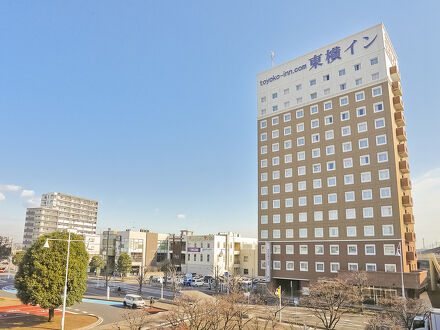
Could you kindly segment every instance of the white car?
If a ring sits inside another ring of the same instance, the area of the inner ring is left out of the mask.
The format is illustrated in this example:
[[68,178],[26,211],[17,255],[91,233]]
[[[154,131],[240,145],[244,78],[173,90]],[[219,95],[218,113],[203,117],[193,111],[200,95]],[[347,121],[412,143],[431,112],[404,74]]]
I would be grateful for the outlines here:
[[204,283],[203,279],[193,279],[192,284],[192,286],[196,287],[203,286],[204,284]]
[[134,309],[136,308],[140,308],[145,307],[146,304],[142,297],[139,295],[131,294],[127,294],[125,297],[123,303],[125,308],[126,307],[130,307]]

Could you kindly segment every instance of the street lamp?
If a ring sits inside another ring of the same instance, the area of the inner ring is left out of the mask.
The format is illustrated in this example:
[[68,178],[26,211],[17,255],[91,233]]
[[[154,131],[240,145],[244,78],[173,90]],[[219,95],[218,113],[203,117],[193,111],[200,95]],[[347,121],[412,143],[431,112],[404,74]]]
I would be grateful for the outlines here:
[[45,248],[49,248],[49,240],[54,241],[64,241],[68,243],[67,256],[66,266],[65,277],[64,289],[63,302],[62,321],[61,324],[61,330],[64,330],[65,318],[66,301],[67,295],[67,286],[68,268],[69,262],[70,246],[70,242],[74,241],[85,242],[82,240],[71,240],[71,233],[69,230],[68,234],[68,238],[67,240],[63,239],[54,239],[48,238],[43,246]]

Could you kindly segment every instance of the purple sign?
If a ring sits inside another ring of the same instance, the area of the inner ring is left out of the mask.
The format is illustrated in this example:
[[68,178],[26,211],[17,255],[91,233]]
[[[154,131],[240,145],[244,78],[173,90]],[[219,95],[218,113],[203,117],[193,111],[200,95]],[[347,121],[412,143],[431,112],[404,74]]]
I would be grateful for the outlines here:
[[200,252],[200,248],[192,247],[188,247],[187,250],[187,252]]

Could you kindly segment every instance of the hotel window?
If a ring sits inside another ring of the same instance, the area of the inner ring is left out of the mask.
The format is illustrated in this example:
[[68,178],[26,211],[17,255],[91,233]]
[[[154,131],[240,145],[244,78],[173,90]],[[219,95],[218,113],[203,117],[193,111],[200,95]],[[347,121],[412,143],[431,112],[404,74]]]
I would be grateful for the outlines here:
[[276,180],[280,178],[280,173],[278,169],[277,171],[273,171],[272,174],[273,181],[274,180]]
[[298,221],[301,222],[307,222],[307,212],[302,212],[298,213]]
[[393,236],[394,234],[394,230],[393,225],[382,225],[382,232],[383,236]]
[[304,123],[298,123],[296,126],[296,130],[299,134],[299,132],[303,132],[304,130]]
[[310,86],[316,85],[316,79],[311,79],[313,80],[310,80],[309,84],[310,82]]
[[272,160],[272,166],[276,166],[280,164],[280,160],[279,157],[273,157]]
[[378,163],[380,163],[387,162],[388,160],[388,152],[384,151],[386,152],[381,152],[377,153],[377,159]]
[[260,128],[262,128],[262,129],[267,127],[267,121],[266,120],[262,120],[260,123]]
[[289,113],[285,114],[284,115],[284,122],[289,122],[291,119],[291,114]]
[[273,204],[272,208],[275,209],[279,209],[280,207],[280,200],[273,200]]
[[347,233],[347,237],[356,237],[357,235],[357,233],[356,226],[347,226],[346,229]]
[[336,186],[336,177],[328,177],[327,180],[327,185],[328,187],[332,187]]
[[306,168],[305,166],[302,166],[298,167],[298,176],[306,175]]
[[285,88],[287,89],[284,89],[284,95],[285,95],[289,94],[290,90],[289,92],[289,88]]
[[302,89],[302,85],[301,84],[297,84],[299,85],[296,85],[296,90],[298,91]]
[[316,143],[320,141],[320,138],[319,133],[316,133],[311,135],[311,139],[312,143]]
[[290,106],[290,101],[285,101],[284,103],[284,107],[287,108]]
[[392,217],[392,206],[381,206],[381,216],[384,217]]
[[265,210],[263,209],[268,209],[268,201],[261,201],[260,208],[260,209]]
[[301,245],[299,246],[300,250],[300,254],[303,255],[307,255],[308,253],[308,246],[306,245]]
[[285,178],[289,178],[292,177],[293,173],[292,169],[290,168],[286,169],[285,170],[285,174],[284,172]]
[[380,188],[380,198],[383,199],[391,198],[391,191],[390,187],[383,187],[385,188]]
[[352,145],[351,141],[347,142],[342,143],[342,148],[343,152],[348,152],[352,151]]
[[293,206],[293,198],[286,198],[285,201],[285,207],[288,208],[294,207]]
[[395,251],[395,245],[393,244],[384,244],[384,255],[391,256],[395,256],[396,252]]
[[296,111],[296,118],[300,118],[304,117],[304,110],[302,109],[300,109]]
[[308,262],[302,261],[300,263],[300,271],[308,271]]
[[324,108],[325,112],[327,110],[331,110],[332,108],[332,101],[327,101],[329,102],[325,102],[324,104]]
[[324,117],[325,125],[328,125],[333,124],[333,116],[331,115]]
[[311,127],[312,129],[320,127],[319,126],[319,119],[313,119],[315,120],[311,120]]
[[386,136],[387,135],[379,135],[377,136],[376,137],[376,144],[377,146],[381,145],[385,145],[387,143]]
[[373,218],[373,207],[366,207],[364,208],[363,209],[363,218]]
[[286,126],[284,129],[284,136],[287,136],[291,134],[291,126]]
[[356,219],[356,209],[352,208],[350,209],[346,209],[346,219],[350,220],[352,219]]
[[260,140],[263,141],[267,141],[267,133],[262,133],[260,136]]
[[292,192],[293,190],[293,184],[291,183],[286,183],[285,186],[285,192]]
[[285,140],[284,143],[284,149],[290,149],[292,147],[292,143],[291,140]]
[[272,152],[276,152],[279,151],[279,143],[276,143],[272,144]]
[[330,255],[339,255],[339,245],[330,245]]
[[341,120],[341,121],[345,121],[350,119],[349,111],[345,111],[340,114]]
[[273,93],[272,95],[272,99],[276,99],[277,97],[277,93]]
[[338,272],[340,268],[340,264],[337,262],[331,262],[330,265],[330,272],[335,273],[337,273]]
[[[359,78],[355,80],[355,85],[358,86],[362,84],[362,78]],[[358,100],[357,94],[356,96],[356,101],[360,101],[364,99],[364,97],[360,100]],[[363,95],[363,92],[362,93]]]
[[301,191],[306,190],[306,181],[298,181],[298,191]]
[[266,254],[266,248],[265,244],[261,244],[260,249],[261,254]]
[[267,239],[268,237],[268,230],[261,230],[260,235],[261,239]]
[[325,90],[324,88],[324,95],[326,95],[330,94],[330,88],[326,88]]
[[315,92],[313,93],[312,94],[311,92],[310,97],[312,100],[317,98],[317,93]]
[[340,90],[345,90],[346,88],[346,83],[343,83],[339,85]]
[[384,102],[381,102],[373,104],[373,109],[375,113],[380,112],[384,110],[383,103]]
[[366,107],[361,107],[356,109],[357,115],[357,117],[361,117],[366,115]]
[[346,185],[350,185],[354,184],[354,175],[352,174],[347,174],[349,175],[344,175],[344,184]]
[[273,261],[273,269],[276,270],[281,270],[281,261]]
[[264,108],[265,109],[261,109],[260,113],[261,111],[261,115],[265,115],[266,113],[266,109]]
[[275,229],[274,231],[273,229],[273,238],[280,238],[280,231],[279,229]]
[[329,210],[328,212],[329,220],[338,220],[338,210]]
[[365,247],[365,255],[374,255],[376,254],[375,245],[376,244],[366,244]]
[[348,191],[350,192],[345,192],[345,202],[351,202],[355,201],[355,192],[353,191]]
[[340,76],[344,76],[346,72],[345,73],[345,69],[342,69],[338,71],[338,75]]
[[294,254],[294,246],[292,245],[287,245],[285,246],[286,254]]
[[328,81],[330,79],[330,75],[328,74],[327,74],[323,76],[323,81]]
[[261,97],[261,103],[267,102],[266,101],[266,97]]
[[314,221],[323,221],[323,211],[314,211]]
[[276,105],[272,106],[273,113],[274,112],[278,111],[278,107],[279,106]]
[[307,238],[307,228],[300,228],[299,231],[299,237],[302,238]]
[[351,127],[349,126],[345,126],[341,128],[341,135],[343,136],[347,136],[351,135]]
[[267,164],[267,159],[264,159],[260,161],[260,167],[263,168],[267,167],[268,163]]
[[379,78],[379,72],[375,72],[377,73],[374,73],[371,75],[371,79],[374,80],[378,80]]
[[293,213],[287,213],[285,217],[285,222],[288,223],[292,223],[293,221]]
[[335,149],[334,145],[328,145],[330,146],[326,146],[326,155],[333,155],[335,153]]
[[281,249],[280,245],[273,245],[273,254],[281,254]]
[[362,123],[358,123],[357,128],[358,126],[358,133],[366,132],[368,130],[367,123],[368,122],[360,122]]
[[327,163],[327,171],[332,171],[336,169],[336,166],[335,161],[330,161],[328,162]]
[[315,245],[315,255],[324,255],[324,246],[322,245]]
[[329,131],[325,131],[325,140],[330,140],[334,138],[334,131],[332,130],[327,130]]
[[386,272],[397,272],[396,264],[386,264],[384,265],[385,271]]
[[322,203],[322,195],[314,195],[314,205],[321,205]]
[[376,271],[376,264],[371,263],[367,263],[366,266],[366,271],[370,272],[375,271]]
[[356,263],[348,263],[348,270],[351,271],[358,271],[358,264]]
[[338,227],[329,227],[329,237],[337,237],[339,236]]
[[310,107],[310,113],[311,115],[319,113],[318,112],[318,105],[314,105]]
[[273,185],[273,194],[279,194],[280,192],[280,185]]
[[272,120],[272,126],[277,125],[279,122],[279,118],[277,117],[273,117]]
[[286,261],[286,270],[291,271],[295,270],[294,269],[294,262],[292,261]]
[[361,183],[371,182],[371,172],[362,172],[361,175]]
[[315,173],[320,173],[321,171],[321,164],[319,163],[315,164],[313,164],[312,167],[312,172]]
[[297,152],[297,159],[298,161],[302,161],[305,160],[305,151],[299,151],[301,152]]
[[316,149],[312,149],[312,158],[319,158],[320,156],[320,148],[314,148]]
[[369,147],[368,138],[363,138],[365,139],[359,139],[359,149],[364,149]]
[[260,181],[265,182],[263,181],[267,181],[268,175],[267,177],[267,173],[261,173],[261,176]]
[[261,195],[267,195],[268,193],[268,187],[267,186],[265,187],[261,187]]
[[265,260],[261,260],[260,267],[262,269],[266,269],[266,261]]
[[372,96],[375,97],[382,95],[382,88],[381,86],[377,86],[379,87],[372,88]]
[[293,230],[294,229],[286,229],[285,236],[286,234],[286,238],[292,238],[294,237]]
[[369,155],[362,155],[364,156],[360,156],[360,165],[362,166],[371,164],[370,163],[370,159]]
[[372,198],[372,190],[370,189],[364,189],[366,190],[362,190],[362,200],[371,200]]
[[357,255],[357,245],[352,244],[348,244],[350,245],[347,245],[347,254],[350,255]]
[[313,182],[313,187],[314,189],[318,189],[322,187],[322,183],[321,179],[314,179]]
[[328,203],[330,204],[337,203],[337,194],[335,193],[331,193],[329,194],[328,195]]
[[375,128],[377,129],[385,127],[385,122],[384,118],[377,118],[379,119],[375,119]]
[[262,146],[261,148],[261,152],[260,152],[263,156],[263,154],[267,154],[267,146]]
[[279,130],[273,130],[272,133],[272,138],[278,138],[279,136]]
[[301,146],[305,145],[305,139],[304,137],[300,137],[298,138],[297,139],[297,146]]
[[260,223],[263,224],[268,224],[268,216],[266,215],[262,215],[261,218]]
[[378,64],[378,58],[376,57],[371,59],[370,60],[370,65],[374,65]]
[[307,204],[307,198],[306,196],[302,196],[298,198],[298,205],[301,206],[306,206]]
[[361,67],[361,64],[355,64],[354,67],[354,71],[359,71]]
[[374,236],[374,226],[372,225],[368,225],[370,226],[364,226],[364,235],[365,237],[369,237]]
[[378,170],[379,176],[379,180],[388,180],[390,178],[389,169]]
[[343,96],[345,97],[341,97],[339,98],[340,104],[340,106],[348,105],[349,104],[348,97],[349,96]]
[[324,272],[325,268],[324,270],[324,262],[315,262],[315,271],[318,272]]

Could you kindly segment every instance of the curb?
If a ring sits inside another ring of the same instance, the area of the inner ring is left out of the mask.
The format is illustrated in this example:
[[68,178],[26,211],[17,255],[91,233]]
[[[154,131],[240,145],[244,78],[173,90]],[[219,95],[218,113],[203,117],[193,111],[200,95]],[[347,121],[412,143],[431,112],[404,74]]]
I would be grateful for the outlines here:
[[82,330],[91,329],[98,326],[99,325],[103,322],[103,319],[100,317],[94,314],[86,314],[89,315],[94,316],[98,318],[97,321],[85,327],[79,328],[76,330]]

